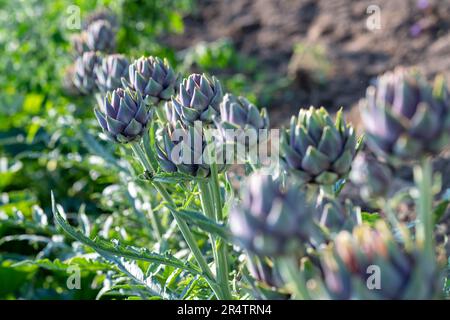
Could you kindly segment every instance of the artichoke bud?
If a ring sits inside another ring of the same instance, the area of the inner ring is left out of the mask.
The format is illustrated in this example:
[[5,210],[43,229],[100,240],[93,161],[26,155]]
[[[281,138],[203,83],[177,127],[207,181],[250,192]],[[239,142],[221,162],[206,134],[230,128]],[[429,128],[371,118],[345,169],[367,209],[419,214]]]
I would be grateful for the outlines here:
[[141,138],[145,132],[148,124],[152,117],[153,111],[151,108],[149,111],[139,92],[134,92],[128,89],[120,88],[107,93],[104,99],[103,110],[95,109],[95,114],[100,125],[107,136],[112,140],[121,143],[126,143],[135,141]]
[[[228,137],[234,140],[236,136],[235,130],[239,130],[244,134],[246,130],[254,130],[259,139],[259,130],[269,128],[269,119],[266,110],[262,108],[261,113],[256,106],[251,103],[244,97],[236,97],[231,94],[226,94],[223,99],[220,105],[220,120],[215,122],[222,134],[225,141],[229,141]],[[231,134],[231,138],[227,133],[227,129]]]
[[174,123],[168,123],[161,133],[161,138],[156,145],[157,157],[163,171],[171,173],[177,172],[198,177],[206,177],[210,175],[211,169],[211,161],[207,156],[209,148],[212,148],[215,153],[218,171],[221,172],[227,168],[224,162],[221,148],[216,146],[215,141],[207,142],[201,125],[187,126],[183,125],[179,120]]
[[93,11],[84,19],[83,28],[85,30],[86,30],[90,27],[89,26],[96,22],[100,20],[104,20],[108,22],[113,29],[114,30],[118,29],[118,24],[116,15],[110,10],[105,8],[104,8]]
[[381,156],[394,160],[414,160],[426,155],[435,155],[442,151],[450,143],[450,101],[446,85],[442,77],[436,77],[434,86],[428,83],[425,78],[416,71],[397,67],[393,72],[388,72],[378,77],[376,83],[368,88],[365,99],[360,102],[361,115],[366,132],[367,143],[372,150]]
[[129,79],[122,78],[123,86],[131,88],[132,90],[139,91],[147,104],[152,105],[156,105],[161,101],[169,101],[172,96],[175,92],[175,88],[177,83],[177,75],[169,65],[167,60],[161,60],[160,58],[151,56],[149,57],[142,57],[132,63],[129,67]]
[[113,54],[103,58],[102,63],[95,68],[96,80],[97,86],[101,93],[105,94],[106,92],[115,90],[122,86],[121,79],[122,77],[126,77],[128,74],[128,68],[129,64],[128,59],[124,56],[120,54]]
[[219,116],[220,110],[220,103],[223,97],[222,89],[219,81],[214,77],[210,78],[205,75],[196,74],[192,74],[180,84],[178,95],[172,98],[172,103],[182,122],[187,125],[191,125],[196,121],[201,121],[205,124],[211,124],[214,118]]
[[101,62],[101,57],[95,52],[85,52],[84,54],[76,59],[75,65],[75,69],[73,82],[80,92],[86,95],[91,94],[95,91],[96,87],[96,80],[95,69]]
[[292,189],[284,190],[279,183],[270,176],[256,173],[250,176],[242,193],[242,202],[233,207],[230,214],[230,224],[231,230],[237,242],[248,251],[257,255],[270,257],[293,254],[300,254],[304,249],[306,243],[318,243],[322,241],[320,232],[314,221],[315,207],[315,202],[307,198],[305,193]]
[[92,23],[87,27],[86,34],[86,44],[90,51],[97,51],[105,53],[111,53],[115,51],[116,44],[115,39],[115,32],[109,22],[105,20],[97,20]]
[[[379,221],[374,228],[367,225],[361,225],[354,228],[352,233],[345,231],[340,232],[336,237],[334,243],[322,252],[322,265],[325,277],[325,284],[331,296],[338,299],[429,299],[439,297],[442,293],[440,274],[432,261],[425,261],[417,247],[401,244],[397,242],[385,222]],[[410,234],[404,233],[409,238]]]
[[352,162],[358,150],[359,143],[354,130],[351,126],[346,124],[343,118],[342,110],[338,112],[335,123],[324,108],[316,109],[312,106],[309,110],[301,109],[298,116],[291,119],[290,129],[282,131],[280,152],[281,150],[281,160],[288,173],[292,174],[296,177],[303,183],[309,183],[323,185],[329,185],[333,184],[340,179],[345,178],[351,169]]
[[77,57],[81,56],[86,52],[90,51],[90,50],[87,44],[87,33],[85,32],[80,32],[82,33],[72,35],[70,40],[73,48]]

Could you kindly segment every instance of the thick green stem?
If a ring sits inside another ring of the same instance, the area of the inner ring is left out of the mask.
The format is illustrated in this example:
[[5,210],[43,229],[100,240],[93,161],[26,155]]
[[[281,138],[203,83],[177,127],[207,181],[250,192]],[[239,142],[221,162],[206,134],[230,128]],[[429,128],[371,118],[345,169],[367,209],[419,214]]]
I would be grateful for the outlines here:
[[[228,264],[228,259],[227,244],[222,238],[218,238],[215,245],[216,245],[219,257],[219,264],[218,275],[220,283],[222,283],[224,287],[223,289],[226,294],[231,298],[231,293],[230,291],[228,277],[229,273]],[[224,219],[223,214],[223,203],[220,190],[219,177],[217,165],[214,161],[211,166],[211,176],[210,183],[213,194],[216,211],[216,222],[222,223]]]
[[[212,249],[216,266],[217,282],[220,287],[225,299],[233,299],[228,285],[228,266],[226,256],[224,258],[223,240],[211,234],[209,235],[212,246]],[[211,192],[212,183],[212,179],[210,179],[210,183],[199,182],[198,185],[199,185],[200,197],[202,205],[203,210],[206,216],[216,222],[216,216],[215,209],[217,202],[215,201],[214,192]]]
[[[194,237],[185,221],[181,218],[176,209],[176,205],[170,195],[161,183],[154,181],[151,182],[155,188],[160,194],[164,200],[168,203],[170,212],[171,212],[184,238],[196,260],[202,270],[206,280],[219,299],[224,299],[221,288],[217,284],[214,279],[214,275],[213,275],[196,242]],[[154,172],[152,166],[138,142],[131,144],[131,147],[145,169],[150,172]]]
[[421,162],[421,166],[414,169],[414,177],[419,193],[417,202],[419,222],[416,228],[416,236],[418,243],[423,245],[424,250],[427,260],[432,261],[434,260],[434,245],[433,224],[432,203],[433,199],[432,186],[432,170],[431,159],[428,157],[424,157]]
[[280,259],[279,264],[280,262],[280,268],[281,274],[285,283],[292,286],[294,293],[294,298],[301,300],[307,300],[311,299],[310,295],[307,288],[306,281],[305,276],[304,278],[304,273],[298,265],[298,260],[293,257],[286,257]]

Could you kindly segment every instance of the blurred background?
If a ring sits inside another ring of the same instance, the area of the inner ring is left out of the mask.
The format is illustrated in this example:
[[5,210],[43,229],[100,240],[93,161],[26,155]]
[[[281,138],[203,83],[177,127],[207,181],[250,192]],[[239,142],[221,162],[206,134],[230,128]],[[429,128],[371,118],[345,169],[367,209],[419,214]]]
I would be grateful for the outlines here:
[[[224,0],[128,0],[109,1],[28,0],[0,0],[0,298],[94,298],[99,290],[67,291],[62,290],[66,276],[64,267],[43,259],[63,259],[75,250],[60,239],[50,220],[50,190],[54,191],[59,203],[69,212],[77,212],[100,224],[104,222],[99,214],[120,211],[120,206],[105,202],[105,192],[112,194],[118,179],[91,152],[93,146],[80,131],[80,123],[92,123],[89,129],[95,136],[97,130],[92,111],[95,101],[77,94],[67,76],[74,59],[71,37],[80,31],[83,21],[95,10],[108,8],[116,15],[118,24],[117,51],[135,59],[145,54],[166,57],[181,73],[202,72],[216,75],[222,82],[226,91],[245,96],[258,105],[269,110],[272,126],[286,125],[299,107],[324,106],[332,112],[343,106],[354,125],[358,126],[358,113],[355,108],[373,77],[398,65],[419,67],[429,78],[440,72],[450,81],[450,1],[446,0]],[[91,281],[96,275],[96,268],[86,268]],[[82,24],[77,28],[72,26],[78,17]],[[40,263],[28,262],[38,258]]]

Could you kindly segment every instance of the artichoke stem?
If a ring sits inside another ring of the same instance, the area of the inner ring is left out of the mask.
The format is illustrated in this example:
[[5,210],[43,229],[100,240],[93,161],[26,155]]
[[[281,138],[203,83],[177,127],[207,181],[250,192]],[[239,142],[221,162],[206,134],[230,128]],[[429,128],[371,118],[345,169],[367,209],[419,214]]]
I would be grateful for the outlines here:
[[[152,184],[164,200],[168,203],[168,207],[174,218],[184,238],[197,262],[201,269],[206,280],[214,292],[218,299],[222,299],[226,298],[222,292],[222,288],[216,283],[214,276],[201,252],[193,235],[185,221],[181,217],[176,209],[176,205],[170,195],[161,183],[152,180]],[[146,171],[153,172],[154,171],[139,142],[132,142],[131,145],[132,149]]]
[[424,157],[421,162],[421,165],[414,168],[414,179],[419,192],[417,203],[419,221],[416,230],[416,238],[418,242],[423,248],[426,259],[430,262],[434,261],[434,248],[433,221],[432,200],[433,202],[432,179],[432,172],[431,157]]

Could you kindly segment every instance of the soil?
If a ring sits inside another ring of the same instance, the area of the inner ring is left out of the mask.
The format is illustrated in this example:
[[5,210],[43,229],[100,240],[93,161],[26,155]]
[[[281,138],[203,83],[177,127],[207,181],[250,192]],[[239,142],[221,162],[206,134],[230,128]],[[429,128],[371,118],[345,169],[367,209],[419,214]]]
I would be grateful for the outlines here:
[[[450,0],[363,0],[359,1],[339,0],[197,0],[197,12],[185,17],[185,32],[181,35],[171,35],[166,41],[176,49],[185,49],[201,41],[212,41],[226,37],[232,40],[238,51],[243,54],[254,57],[275,77],[291,76],[293,80],[288,90],[289,94],[279,93],[268,107],[271,113],[272,125],[285,124],[300,106],[322,105],[331,110],[343,106],[349,111],[364,95],[366,87],[375,76],[399,65],[408,66],[417,66],[429,77],[442,72],[450,81]],[[314,80],[315,66],[306,65],[307,59],[293,55],[295,45],[299,43],[312,48],[318,46],[325,48],[324,55],[331,68],[327,73],[323,84]],[[380,29],[369,29],[366,24],[376,20],[377,13],[367,13],[374,4],[376,11],[379,7]]]

